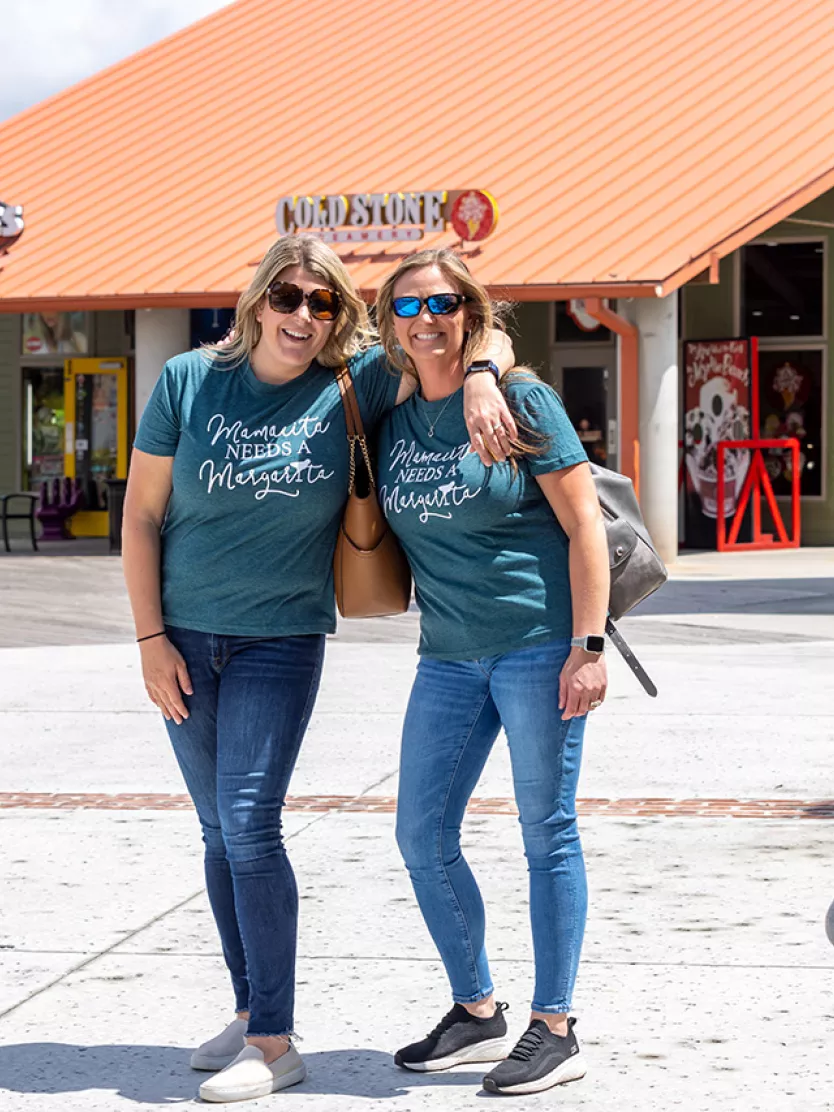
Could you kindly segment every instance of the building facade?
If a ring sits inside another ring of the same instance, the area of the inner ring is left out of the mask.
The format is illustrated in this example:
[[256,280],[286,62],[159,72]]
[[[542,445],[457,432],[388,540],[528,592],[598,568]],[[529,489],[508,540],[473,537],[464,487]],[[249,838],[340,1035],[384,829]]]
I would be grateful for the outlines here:
[[[755,3],[663,9],[647,22],[641,0],[615,0],[602,25],[588,13],[567,22],[552,4],[529,21],[515,19],[505,0],[460,1],[437,26],[416,70],[413,44],[425,36],[421,12],[373,0],[345,0],[324,26],[314,10],[300,9],[289,29],[266,0],[241,1],[1,125],[1,195],[15,215],[17,240],[0,260],[0,492],[33,488],[65,475],[84,484],[87,506],[72,519],[77,534],[105,532],[105,479],[124,476],[135,422],[167,357],[223,334],[237,298],[272,239],[297,227],[322,235],[339,253],[368,301],[401,254],[435,244],[457,248],[497,299],[514,305],[508,321],[519,357],[559,390],[591,458],[634,478],[648,526],[663,556],[715,543],[719,460],[725,460],[724,513],[732,519],[761,460],[773,498],[763,511],[763,528],[775,532],[771,506],[785,514],[798,475],[803,543],[834,544],[834,464],[829,448],[834,406],[828,345],[832,292],[828,273],[834,217],[834,145],[826,122],[834,111],[834,14],[773,0],[765,26]],[[798,463],[777,445],[759,456],[720,444],[751,438],[798,442]],[[802,76],[787,92],[771,75],[791,50],[803,59]],[[476,24],[477,52],[461,63],[460,20]],[[471,64],[490,75],[487,93],[473,99]],[[310,46],[327,85],[310,93]],[[344,64],[346,44],[364,62],[360,73]],[[287,121],[315,122],[294,132]]]

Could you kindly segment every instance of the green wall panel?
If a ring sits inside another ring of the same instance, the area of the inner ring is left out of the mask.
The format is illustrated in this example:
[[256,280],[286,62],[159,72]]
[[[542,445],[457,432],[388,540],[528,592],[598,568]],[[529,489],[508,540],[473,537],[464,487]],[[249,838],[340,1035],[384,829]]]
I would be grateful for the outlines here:
[[0,314],[0,494],[19,489],[20,479],[19,455],[20,449],[20,372],[19,357],[20,333],[20,317],[16,314]]

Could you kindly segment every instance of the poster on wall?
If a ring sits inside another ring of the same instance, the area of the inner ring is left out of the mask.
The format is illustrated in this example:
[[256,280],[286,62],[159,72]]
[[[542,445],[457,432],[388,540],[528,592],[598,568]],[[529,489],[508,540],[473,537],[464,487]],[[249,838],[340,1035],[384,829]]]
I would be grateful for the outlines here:
[[[823,350],[759,350],[759,400],[761,436],[768,439],[797,438],[800,444],[800,496],[820,496],[822,492],[822,442]],[[792,480],[792,457],[789,452],[774,450],[765,454],[765,465],[777,497],[790,495]]]
[[[684,391],[683,482],[685,502],[685,543],[688,548],[711,549],[716,548],[717,494],[717,445],[719,441],[747,439],[751,436],[751,396],[750,343],[746,338],[708,341],[693,341],[684,343]],[[724,512],[729,523],[735,513],[750,463],[750,453],[745,450],[727,450],[725,454],[725,483]],[[745,539],[746,529],[742,528],[740,539]]]
[[30,313],[23,314],[22,331],[22,355],[35,355],[59,353],[70,354],[86,354],[88,350],[87,321],[87,313],[81,312]]

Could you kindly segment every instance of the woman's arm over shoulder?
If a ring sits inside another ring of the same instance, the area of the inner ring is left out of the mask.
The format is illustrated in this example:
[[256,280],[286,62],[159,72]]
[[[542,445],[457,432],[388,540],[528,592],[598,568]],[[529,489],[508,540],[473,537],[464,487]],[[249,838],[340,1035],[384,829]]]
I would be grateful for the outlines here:
[[403,383],[408,377],[403,375],[389,363],[381,345],[377,344],[353,356],[346,362],[357,389],[368,410],[371,420],[375,423],[413,392],[413,387],[400,399],[399,392]]

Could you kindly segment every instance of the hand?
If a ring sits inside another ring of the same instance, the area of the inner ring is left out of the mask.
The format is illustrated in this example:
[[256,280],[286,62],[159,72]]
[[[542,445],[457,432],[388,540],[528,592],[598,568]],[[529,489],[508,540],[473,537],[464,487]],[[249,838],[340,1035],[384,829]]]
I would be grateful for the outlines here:
[[484,371],[467,376],[464,386],[464,415],[473,450],[488,468],[495,461],[502,462],[507,459],[511,451],[510,439],[517,437],[517,428],[506,401],[499,389],[492,372]]
[[607,669],[604,656],[590,653],[580,647],[573,647],[561,672],[559,683],[559,709],[563,710],[562,720],[567,720],[587,714],[591,708],[592,703],[604,701],[607,689]]
[[193,695],[193,689],[184,659],[167,637],[157,637],[141,643],[140,647],[143,676],[148,695],[152,702],[160,708],[166,720],[174,720],[178,725],[190,716],[182,695]]

